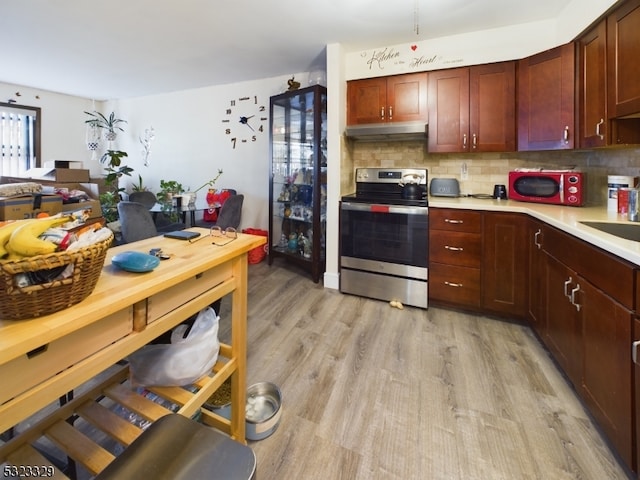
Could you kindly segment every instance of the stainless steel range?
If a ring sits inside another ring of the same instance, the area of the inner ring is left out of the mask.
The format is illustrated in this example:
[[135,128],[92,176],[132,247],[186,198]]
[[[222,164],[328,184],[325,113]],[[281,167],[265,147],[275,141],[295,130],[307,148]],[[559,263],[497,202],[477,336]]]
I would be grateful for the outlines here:
[[372,168],[361,168],[356,170],[356,193],[341,198],[340,219],[340,292],[388,301],[398,301],[405,304],[424,308],[428,308],[428,201],[427,197],[428,173],[426,169],[394,168],[390,169]]

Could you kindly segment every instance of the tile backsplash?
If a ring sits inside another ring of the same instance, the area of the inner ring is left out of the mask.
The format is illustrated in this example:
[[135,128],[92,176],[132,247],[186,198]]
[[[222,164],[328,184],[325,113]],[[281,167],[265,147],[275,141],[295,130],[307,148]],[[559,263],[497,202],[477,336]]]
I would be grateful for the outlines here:
[[[355,189],[353,171],[359,167],[419,167],[429,169],[429,178],[438,177],[458,178],[462,193],[492,193],[494,184],[507,184],[508,172],[520,167],[567,168],[573,167],[587,173],[587,205],[606,205],[607,175],[625,175],[640,176],[640,147],[620,147],[589,150],[526,152],[457,154],[427,153],[425,143],[419,141],[401,142],[375,142],[353,141],[345,140],[342,163],[342,194],[350,193]],[[467,179],[462,181],[461,172],[464,162],[467,167]]]

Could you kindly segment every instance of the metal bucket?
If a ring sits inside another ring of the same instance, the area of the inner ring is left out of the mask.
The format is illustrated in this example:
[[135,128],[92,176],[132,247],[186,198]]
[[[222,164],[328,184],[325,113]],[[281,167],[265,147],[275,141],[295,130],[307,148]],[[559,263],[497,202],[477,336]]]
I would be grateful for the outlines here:
[[[271,435],[277,428],[280,422],[282,407],[282,399],[280,390],[275,384],[268,382],[261,382],[251,385],[247,390],[247,400],[245,410],[245,436],[247,440],[261,440]],[[229,420],[231,419],[231,402],[221,405],[214,405],[208,402],[203,406],[220,416]]]
[[271,435],[277,428],[280,422],[282,409],[282,399],[280,390],[275,384],[268,382],[260,382],[249,387],[247,391],[247,403],[245,412],[246,418],[246,440],[261,440]]

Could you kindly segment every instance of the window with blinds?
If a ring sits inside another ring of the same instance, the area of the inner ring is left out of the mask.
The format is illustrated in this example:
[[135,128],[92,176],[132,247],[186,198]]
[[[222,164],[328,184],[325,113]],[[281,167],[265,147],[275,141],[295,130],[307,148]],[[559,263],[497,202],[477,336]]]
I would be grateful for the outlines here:
[[0,103],[0,151],[1,155],[0,170],[0,176],[11,176],[18,177],[23,176],[28,169],[40,166],[40,108],[24,106],[7,103]]

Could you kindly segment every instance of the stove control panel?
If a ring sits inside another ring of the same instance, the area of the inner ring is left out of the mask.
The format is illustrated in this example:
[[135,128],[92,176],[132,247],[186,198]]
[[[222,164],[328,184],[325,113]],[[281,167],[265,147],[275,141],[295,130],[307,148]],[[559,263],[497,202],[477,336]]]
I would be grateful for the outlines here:
[[427,176],[428,174],[426,169],[396,168],[384,169],[386,168],[358,168],[356,171],[356,183],[393,183],[397,184],[407,180],[407,178],[411,178],[413,183],[418,183],[424,185],[427,183]]

